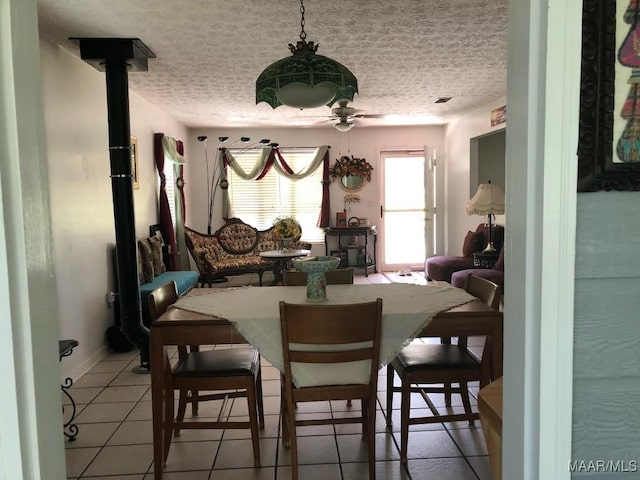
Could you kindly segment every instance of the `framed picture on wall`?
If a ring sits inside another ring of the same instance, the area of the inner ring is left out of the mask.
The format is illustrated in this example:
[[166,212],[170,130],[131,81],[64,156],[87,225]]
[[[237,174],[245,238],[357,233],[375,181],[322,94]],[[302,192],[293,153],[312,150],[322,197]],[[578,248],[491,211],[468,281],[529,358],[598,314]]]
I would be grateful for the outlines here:
[[582,61],[580,84],[580,96],[577,191],[584,192],[606,190],[640,190],[640,80],[639,76],[640,56],[636,51],[635,26],[634,20],[640,12],[639,2],[632,0],[602,1],[598,0],[583,0]]
[[346,212],[342,211],[338,211],[340,212],[336,212],[336,227],[347,227],[347,223]]
[[139,179],[138,156],[138,148],[137,137],[131,135],[130,140],[131,167],[133,183],[133,189],[139,189]]

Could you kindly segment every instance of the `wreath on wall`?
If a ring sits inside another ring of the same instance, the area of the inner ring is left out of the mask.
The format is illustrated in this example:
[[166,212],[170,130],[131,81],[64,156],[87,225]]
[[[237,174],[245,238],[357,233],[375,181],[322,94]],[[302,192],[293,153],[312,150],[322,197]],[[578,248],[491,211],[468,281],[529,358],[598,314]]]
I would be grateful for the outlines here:
[[371,173],[374,168],[371,164],[364,159],[353,157],[355,156],[343,156],[339,159],[337,159],[335,164],[330,169],[330,174],[333,179],[345,176],[360,176],[365,178],[369,181],[371,181]]

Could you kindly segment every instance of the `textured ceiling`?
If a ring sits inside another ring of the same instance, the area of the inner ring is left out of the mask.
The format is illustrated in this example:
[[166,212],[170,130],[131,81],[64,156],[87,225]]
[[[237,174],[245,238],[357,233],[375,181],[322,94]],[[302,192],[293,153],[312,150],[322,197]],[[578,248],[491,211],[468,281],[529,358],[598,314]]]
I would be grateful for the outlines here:
[[[76,45],[67,40],[72,36],[115,37],[139,37],[158,57],[149,61],[149,72],[132,72],[129,76],[130,89],[167,111],[179,121],[191,127],[301,126],[330,126],[328,106],[302,111],[283,106],[273,110],[267,103],[255,104],[255,80],[266,66],[290,54],[287,45],[299,39],[300,27],[299,1],[289,0],[37,0],[41,36],[78,54]],[[351,105],[361,114],[384,114],[383,118],[359,118],[356,126],[429,124],[446,122],[446,117],[506,95],[507,0],[306,0],[306,39],[319,44],[318,53],[337,60],[357,75],[360,92]],[[448,103],[434,104],[437,97],[453,97]]]

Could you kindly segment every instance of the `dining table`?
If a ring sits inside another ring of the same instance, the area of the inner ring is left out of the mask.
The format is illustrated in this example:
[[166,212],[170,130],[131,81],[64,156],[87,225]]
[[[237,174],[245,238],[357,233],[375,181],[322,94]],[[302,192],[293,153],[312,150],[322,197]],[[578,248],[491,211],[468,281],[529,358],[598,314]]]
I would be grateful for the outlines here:
[[[165,349],[170,346],[185,345],[250,344],[257,348],[263,358],[282,371],[283,367],[279,311],[279,302],[305,303],[306,286],[202,288],[195,289],[179,300],[150,326],[150,352],[154,453],[154,465],[162,465],[165,439],[163,418],[164,412],[166,369],[171,368],[166,361]],[[487,340],[481,363],[482,377],[481,386],[502,375],[503,335],[502,313],[494,310],[463,290],[449,286],[431,286],[407,284],[368,284],[364,285],[327,285],[327,304],[359,303],[383,298],[383,314],[380,362],[382,366],[391,361],[400,350],[417,337],[440,337],[485,336]],[[335,383],[335,372],[325,370],[322,365],[300,365],[294,374],[297,386]],[[342,368],[339,374],[353,381],[367,377],[368,366],[355,363],[351,368]],[[162,468],[154,468],[156,480],[162,479]],[[165,397],[173,399],[173,393],[167,392]]]

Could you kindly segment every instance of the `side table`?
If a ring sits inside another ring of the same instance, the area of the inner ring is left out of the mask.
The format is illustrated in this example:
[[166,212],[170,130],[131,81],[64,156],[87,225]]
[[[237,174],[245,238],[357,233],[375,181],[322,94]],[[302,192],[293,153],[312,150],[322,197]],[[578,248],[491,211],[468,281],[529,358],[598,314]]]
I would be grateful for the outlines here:
[[473,254],[474,258],[473,262],[475,267],[483,268],[488,269],[494,268],[496,262],[499,256],[499,252],[477,252]]

